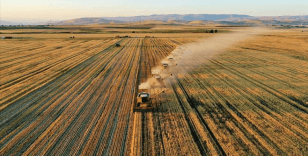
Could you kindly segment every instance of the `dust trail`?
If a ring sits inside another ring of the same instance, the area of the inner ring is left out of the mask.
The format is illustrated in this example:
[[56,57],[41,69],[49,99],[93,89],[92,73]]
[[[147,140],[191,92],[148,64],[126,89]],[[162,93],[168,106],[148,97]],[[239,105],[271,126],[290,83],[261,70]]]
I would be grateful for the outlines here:
[[[163,80],[165,85],[169,86],[171,84],[175,82],[175,75],[186,75],[190,71],[196,69],[197,67],[206,63],[215,56],[224,52],[229,48],[243,41],[260,34],[266,33],[270,31],[270,29],[264,28],[247,28],[249,29],[239,30],[232,33],[220,34],[216,34],[212,37],[204,39],[198,42],[189,44],[183,45],[175,49],[171,54],[161,61],[162,64],[165,63],[169,65],[166,68],[161,65],[153,68],[152,70],[152,74],[159,75]],[[148,88],[152,88],[151,81],[156,78],[149,78],[147,84]]]

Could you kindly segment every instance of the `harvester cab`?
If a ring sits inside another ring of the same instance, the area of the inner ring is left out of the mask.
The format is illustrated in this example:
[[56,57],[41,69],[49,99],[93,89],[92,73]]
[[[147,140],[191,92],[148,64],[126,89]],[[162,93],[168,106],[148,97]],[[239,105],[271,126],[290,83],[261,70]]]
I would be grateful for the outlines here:
[[147,89],[139,89],[139,92],[137,96],[136,101],[134,105],[134,112],[147,112],[152,111],[154,110],[154,106],[156,102],[156,97],[161,94],[166,92],[164,90],[157,94],[151,97],[150,98],[150,94],[147,92]]
[[139,89],[139,92],[137,96],[136,101],[134,105],[134,111],[153,111],[153,102],[151,98],[150,99],[150,95],[147,91],[147,89]]

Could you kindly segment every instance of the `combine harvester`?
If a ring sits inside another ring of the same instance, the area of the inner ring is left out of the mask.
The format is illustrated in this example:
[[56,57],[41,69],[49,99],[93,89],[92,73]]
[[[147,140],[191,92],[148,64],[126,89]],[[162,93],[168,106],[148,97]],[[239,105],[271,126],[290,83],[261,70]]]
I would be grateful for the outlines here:
[[148,89],[140,89],[139,87],[138,92],[138,94],[136,100],[135,98],[134,106],[133,108],[134,112],[143,112],[154,111],[154,109],[156,105],[157,99],[156,101],[157,96],[165,92],[164,90],[157,94],[152,97],[150,97],[150,95],[148,91]]
[[[150,90],[146,87],[142,87],[141,85],[139,85],[138,90],[138,94],[134,102],[134,106],[133,108],[134,112],[142,112],[153,111],[156,105],[157,99],[156,99],[161,93],[165,93],[165,91],[163,90],[157,94],[153,95],[155,96],[150,96],[149,91]],[[160,87],[165,87],[162,80],[161,76],[158,74],[154,74],[153,78],[151,79],[154,81],[158,81],[159,84],[157,85]],[[152,85],[148,87],[150,88],[155,88],[157,87],[155,82],[151,83],[153,84],[148,84],[150,85]]]

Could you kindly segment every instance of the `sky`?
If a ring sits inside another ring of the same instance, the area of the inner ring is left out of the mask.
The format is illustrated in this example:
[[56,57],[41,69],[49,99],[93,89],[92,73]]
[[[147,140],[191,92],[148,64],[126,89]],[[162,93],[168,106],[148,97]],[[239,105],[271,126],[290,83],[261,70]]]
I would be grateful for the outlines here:
[[297,15],[308,15],[308,0],[259,0],[255,1],[243,0],[183,0],[117,0],[46,0],[0,0],[0,16],[2,21],[21,22],[39,22],[65,20],[86,17],[106,17],[129,16],[160,14],[244,14],[254,16],[274,16]]

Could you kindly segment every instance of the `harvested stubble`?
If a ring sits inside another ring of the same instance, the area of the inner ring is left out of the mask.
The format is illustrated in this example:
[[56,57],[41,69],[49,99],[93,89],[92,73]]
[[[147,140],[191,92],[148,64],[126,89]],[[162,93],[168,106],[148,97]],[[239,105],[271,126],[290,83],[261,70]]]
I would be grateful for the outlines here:
[[[260,36],[249,42],[245,42],[214,58],[209,59],[206,55],[202,55],[204,62],[199,62],[202,66],[192,69],[188,65],[189,74],[183,74],[179,71],[173,71],[176,82],[162,94],[158,96],[158,106],[154,112],[143,113],[139,112],[132,114],[132,104],[137,85],[145,81],[151,74],[151,68],[156,66],[180,44],[196,41],[195,39],[167,38],[119,39],[89,40],[77,40],[71,41],[59,39],[36,41],[40,43],[28,41],[0,41],[5,43],[1,51],[0,121],[0,155],[121,155],[307,155],[308,133],[308,108],[307,104],[308,84],[308,65],[306,55],[307,37],[289,34],[282,35]],[[162,90],[153,87],[150,92],[153,96]],[[114,47],[115,42],[121,42],[121,47]],[[305,48],[296,48],[300,45]]]

